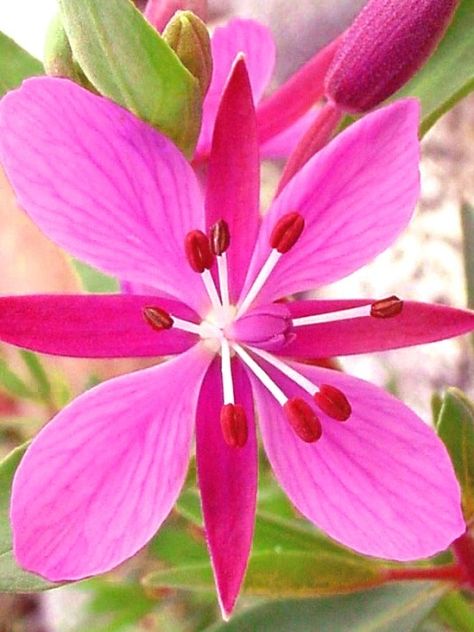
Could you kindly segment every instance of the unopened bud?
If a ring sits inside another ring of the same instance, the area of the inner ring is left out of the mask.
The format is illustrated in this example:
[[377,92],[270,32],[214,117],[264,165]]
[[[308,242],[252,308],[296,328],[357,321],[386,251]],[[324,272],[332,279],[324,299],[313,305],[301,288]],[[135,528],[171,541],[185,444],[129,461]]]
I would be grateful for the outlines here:
[[91,91],[95,91],[92,85],[85,75],[78,63],[74,59],[69,41],[63,26],[59,13],[51,22],[48,28],[44,53],[44,65],[46,73],[50,76],[67,78]]
[[419,69],[433,52],[442,38],[460,0],[370,0],[346,33],[326,76],[326,95],[340,108],[348,112],[364,112],[373,108],[385,100],[405,84]]
[[184,65],[194,77],[198,80],[202,95],[206,95],[212,76],[212,59],[210,39],[208,29],[202,20],[189,11],[178,11],[168,24],[163,33],[163,38],[174,51]]

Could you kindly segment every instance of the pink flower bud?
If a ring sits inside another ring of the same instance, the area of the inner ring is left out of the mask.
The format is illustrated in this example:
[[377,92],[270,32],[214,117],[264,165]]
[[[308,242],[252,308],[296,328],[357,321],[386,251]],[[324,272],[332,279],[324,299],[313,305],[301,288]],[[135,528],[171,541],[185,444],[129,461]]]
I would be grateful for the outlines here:
[[369,0],[346,34],[326,77],[326,95],[342,109],[348,112],[362,112],[372,109],[391,95],[409,80],[427,60],[441,40],[458,4],[458,0]]

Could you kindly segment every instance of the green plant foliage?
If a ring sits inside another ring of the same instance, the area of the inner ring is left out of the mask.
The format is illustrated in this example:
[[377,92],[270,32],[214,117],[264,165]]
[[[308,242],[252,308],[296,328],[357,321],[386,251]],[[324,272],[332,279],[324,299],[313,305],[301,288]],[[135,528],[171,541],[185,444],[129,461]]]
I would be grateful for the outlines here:
[[200,125],[202,96],[198,82],[185,67],[174,52],[129,0],[60,0],[62,20],[74,57],[87,77],[99,92],[115,101],[169,136],[186,154],[191,155],[199,132]]
[[87,292],[96,293],[112,293],[120,291],[118,281],[114,278],[105,274],[83,262],[76,259],[72,259],[72,263],[75,270],[79,276],[83,287]]
[[473,524],[474,518],[474,405],[459,389],[449,388],[445,395],[437,423],[437,432],[449,451],[462,491],[464,516],[468,524]]
[[11,39],[4,34],[0,32],[0,96],[3,96],[6,92],[19,86],[24,79],[32,76],[44,74],[44,70],[40,61],[36,59],[18,45]]
[[204,632],[290,632],[386,632],[412,632],[435,605],[446,590],[444,586],[433,583],[409,583],[383,587],[355,594],[321,599],[289,600],[264,603],[238,614],[227,623],[220,623],[208,629]]

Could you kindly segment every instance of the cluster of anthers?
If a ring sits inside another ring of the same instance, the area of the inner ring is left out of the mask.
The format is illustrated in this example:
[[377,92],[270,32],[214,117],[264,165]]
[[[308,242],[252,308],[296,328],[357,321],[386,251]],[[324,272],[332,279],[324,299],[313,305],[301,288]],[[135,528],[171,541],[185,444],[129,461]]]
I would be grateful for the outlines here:
[[[262,347],[280,348],[296,337],[298,328],[328,322],[363,317],[388,318],[401,314],[403,302],[394,296],[359,307],[328,313],[292,318],[282,304],[273,304],[266,310],[259,307],[254,323],[265,322],[259,316],[266,311],[272,314],[280,323],[269,332],[263,329],[252,337],[254,344],[249,344],[248,338],[239,334],[239,323],[252,316],[252,304],[281,257],[295,245],[304,230],[304,218],[297,211],[283,215],[276,224],[270,236],[271,252],[246,295],[235,305],[230,302],[227,251],[230,245],[229,225],[223,220],[214,224],[207,235],[200,230],[193,230],[186,235],[184,247],[189,264],[195,272],[200,274],[212,306],[210,313],[199,323],[184,320],[158,307],[145,307],[144,314],[146,321],[156,330],[177,328],[197,335],[212,352],[220,355],[223,395],[223,404],[220,415],[222,434],[227,444],[240,449],[247,443],[248,426],[244,407],[235,401],[231,360],[236,354],[281,405],[291,426],[298,437],[308,443],[316,442],[322,435],[321,421],[312,406],[302,397],[287,397],[262,366],[262,361],[277,369],[311,396],[317,408],[330,418],[339,422],[346,422],[352,414],[351,404],[341,390],[328,384],[316,385],[286,362]],[[211,269],[217,260],[217,285]],[[283,314],[272,311],[276,307],[282,307]]]

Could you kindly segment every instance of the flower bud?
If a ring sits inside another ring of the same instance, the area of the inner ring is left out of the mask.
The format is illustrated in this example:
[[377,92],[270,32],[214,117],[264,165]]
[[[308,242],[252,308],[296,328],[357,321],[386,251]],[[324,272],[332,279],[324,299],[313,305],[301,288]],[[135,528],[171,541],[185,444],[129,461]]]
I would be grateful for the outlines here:
[[458,0],[370,0],[346,33],[326,76],[326,95],[340,108],[348,112],[364,112],[378,105],[395,92],[411,78],[427,60],[443,37],[458,4]]
[[212,74],[212,59],[210,39],[207,27],[197,16],[188,11],[178,11],[166,27],[163,33],[163,37],[166,42],[175,52],[183,64],[198,81],[203,95],[205,95],[209,86]]

